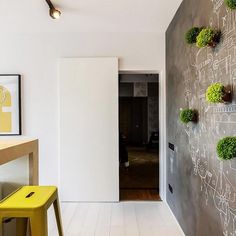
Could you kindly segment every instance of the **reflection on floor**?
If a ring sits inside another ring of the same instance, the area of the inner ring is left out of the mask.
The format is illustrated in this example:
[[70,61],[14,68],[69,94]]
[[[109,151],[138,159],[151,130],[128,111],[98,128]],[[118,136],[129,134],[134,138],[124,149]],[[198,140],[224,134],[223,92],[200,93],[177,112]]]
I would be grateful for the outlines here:
[[128,149],[130,166],[127,168],[120,166],[120,200],[160,200],[157,187],[159,182],[159,171],[158,164],[159,166],[157,150],[146,150],[146,148],[129,147]]
[[[122,202],[120,203],[62,203],[62,217],[65,234],[67,236],[158,236],[156,235],[165,236],[184,236],[176,221],[166,204],[162,202]],[[49,212],[49,236],[57,236],[55,219],[53,215],[52,207]]]

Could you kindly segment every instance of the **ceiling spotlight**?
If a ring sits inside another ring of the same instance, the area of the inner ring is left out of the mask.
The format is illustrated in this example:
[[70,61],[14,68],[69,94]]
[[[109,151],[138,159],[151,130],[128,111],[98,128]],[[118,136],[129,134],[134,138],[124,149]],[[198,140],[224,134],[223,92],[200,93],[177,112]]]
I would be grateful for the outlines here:
[[49,15],[54,19],[59,19],[61,14],[61,12],[57,9],[55,8],[51,1],[52,0],[46,0],[47,3],[49,7]]
[[54,19],[59,19],[61,14],[62,13],[58,10],[54,8],[55,9],[50,9],[49,12],[50,16]]

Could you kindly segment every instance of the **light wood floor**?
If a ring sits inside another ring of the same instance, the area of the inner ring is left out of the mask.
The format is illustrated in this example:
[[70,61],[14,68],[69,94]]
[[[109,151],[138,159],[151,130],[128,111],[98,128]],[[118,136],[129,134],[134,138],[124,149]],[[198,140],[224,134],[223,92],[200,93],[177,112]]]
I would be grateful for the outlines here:
[[[61,205],[65,236],[183,236],[174,218],[165,203],[161,202],[122,202],[118,203],[64,203]],[[52,208],[49,211],[49,236],[57,236],[55,221]]]

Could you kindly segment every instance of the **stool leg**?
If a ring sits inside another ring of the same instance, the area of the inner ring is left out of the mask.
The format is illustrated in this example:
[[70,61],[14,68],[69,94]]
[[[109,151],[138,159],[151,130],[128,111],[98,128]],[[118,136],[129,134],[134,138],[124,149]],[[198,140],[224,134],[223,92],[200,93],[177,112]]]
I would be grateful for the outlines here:
[[65,234],[63,234],[62,219],[61,221],[60,207],[58,199],[58,197],[53,203],[55,214],[57,223],[58,233],[59,231],[59,236],[63,236]]
[[34,236],[48,236],[48,232],[47,217],[47,212],[43,211],[42,213],[41,211],[36,213],[35,212],[34,216],[30,217],[30,223],[31,235]]
[[0,236],[3,236],[3,218],[4,217],[0,216]]
[[26,236],[27,232],[27,225],[28,219],[26,218],[16,218],[16,228],[17,236]]

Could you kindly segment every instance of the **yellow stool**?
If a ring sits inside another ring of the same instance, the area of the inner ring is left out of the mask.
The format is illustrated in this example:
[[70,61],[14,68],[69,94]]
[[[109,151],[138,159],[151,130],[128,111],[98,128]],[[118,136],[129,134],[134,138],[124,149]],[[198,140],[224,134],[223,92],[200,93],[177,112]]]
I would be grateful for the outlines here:
[[3,225],[2,223],[4,218],[16,218],[17,222],[17,236],[25,236],[27,232],[27,218],[29,219],[31,231],[32,236],[48,236],[47,217],[47,211],[49,207],[53,204],[57,222],[58,231],[60,236],[63,236],[62,224],[61,220],[59,202],[58,198],[57,187],[51,186],[24,186],[12,194],[1,201],[0,202],[0,236],[2,236],[3,232]]

